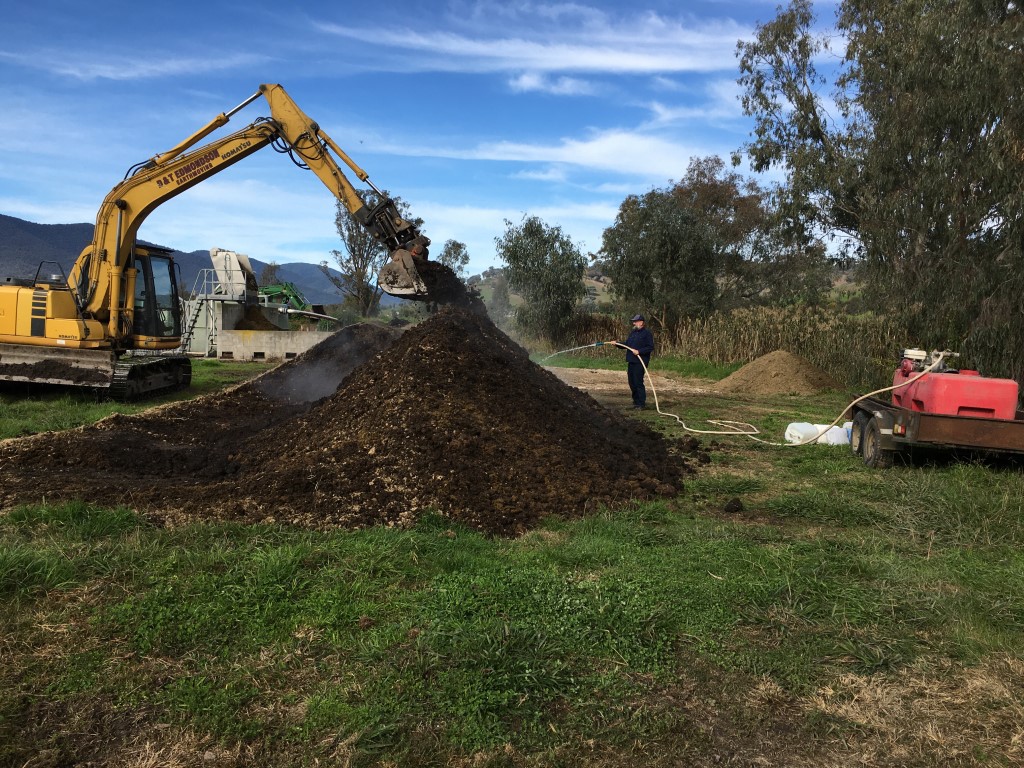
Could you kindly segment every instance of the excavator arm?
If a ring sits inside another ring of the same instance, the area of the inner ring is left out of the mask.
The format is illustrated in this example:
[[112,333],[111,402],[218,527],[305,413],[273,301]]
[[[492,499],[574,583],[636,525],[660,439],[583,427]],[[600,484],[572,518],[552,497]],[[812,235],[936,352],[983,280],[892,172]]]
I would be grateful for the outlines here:
[[[283,139],[291,149],[293,156],[314,172],[345,206],[349,213],[379,241],[387,246],[391,258],[378,275],[378,284],[388,294],[414,299],[429,300],[449,289],[442,281],[429,279],[437,273],[426,262],[430,240],[419,233],[413,224],[402,217],[393,201],[385,195],[370,181],[367,173],[360,167],[313,121],[300,109],[280,85],[261,85],[260,90],[269,103],[273,120],[281,126]],[[366,206],[341,169],[337,159],[341,160],[361,182],[365,183],[376,192],[380,202],[374,207]]]
[[[258,92],[230,111],[221,114],[173,148],[138,165],[105,198],[98,212],[93,241],[84,249],[67,279],[83,317],[104,323],[109,338],[121,338],[132,324],[133,296],[136,273],[133,252],[136,235],[145,218],[161,204],[268,145],[290,154],[297,164],[312,171],[357,221],[391,252],[391,261],[382,271],[378,281],[385,292],[409,298],[432,300],[431,290],[420,274],[420,265],[425,265],[429,240],[398,212],[397,205],[369,181],[368,174],[302,111],[279,84],[263,84]],[[230,121],[231,116],[262,96],[268,101],[271,117],[258,119],[242,129],[194,149],[199,142]],[[377,193],[381,203],[371,207],[366,205],[341,168],[341,163]]]
[[[51,274],[48,279],[16,279],[0,286],[0,379],[105,389],[116,399],[128,398],[162,389],[186,386],[191,376],[188,357],[171,352],[181,345],[181,317],[173,262],[167,249],[136,244],[138,230],[148,215],[161,204],[269,145],[287,154],[301,167],[312,170],[344,207],[392,256],[378,276],[379,286],[388,293],[408,298],[473,306],[479,299],[470,295],[450,269],[426,258],[429,242],[332,139],[295,104],[280,85],[266,84],[240,105],[214,119],[174,147],[134,166],[104,199],[98,211],[92,242],[84,249],[65,280],[63,274]],[[270,114],[233,133],[198,146],[237,112],[262,96],[269,102]],[[380,202],[368,207],[342,170],[342,165],[376,192]],[[126,354],[141,350],[162,353],[157,355]]]

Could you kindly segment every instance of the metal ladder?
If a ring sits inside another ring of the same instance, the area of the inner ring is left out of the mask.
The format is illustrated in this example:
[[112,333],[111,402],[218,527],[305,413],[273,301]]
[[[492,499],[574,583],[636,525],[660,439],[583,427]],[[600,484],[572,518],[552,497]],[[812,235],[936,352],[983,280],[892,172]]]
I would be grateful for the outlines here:
[[203,298],[198,298],[190,316],[186,321],[181,338],[180,350],[183,352],[187,351],[192,339],[197,321],[207,301]]
[[183,353],[187,351],[195,332],[200,317],[205,308],[207,314],[208,341],[205,355],[209,356],[210,352],[216,348],[217,326],[217,317],[211,305],[211,297],[220,293],[220,285],[215,269],[204,269],[199,271],[190,295],[196,303],[187,319],[182,335],[179,350]]

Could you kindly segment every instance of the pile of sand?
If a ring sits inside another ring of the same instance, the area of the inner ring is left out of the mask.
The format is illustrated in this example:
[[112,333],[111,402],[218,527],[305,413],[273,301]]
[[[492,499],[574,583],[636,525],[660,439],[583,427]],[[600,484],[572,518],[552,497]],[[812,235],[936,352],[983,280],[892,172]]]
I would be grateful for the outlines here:
[[717,383],[714,387],[716,392],[757,395],[812,395],[824,391],[836,389],[840,386],[828,375],[800,356],[781,350],[777,350],[758,358]]
[[[46,499],[81,498],[104,505],[125,504],[165,521],[213,518],[254,522],[273,521],[317,528],[409,524],[428,508],[489,533],[519,533],[547,515],[575,516],[608,504],[677,493],[684,464],[663,439],[643,424],[609,411],[529,360],[526,353],[483,316],[461,309],[448,309],[392,340],[398,331],[380,328],[348,332],[342,343],[314,349],[249,384],[215,395],[131,416],[115,416],[86,428],[10,441],[0,446],[0,508]],[[331,370],[332,356],[344,357],[348,365]]]

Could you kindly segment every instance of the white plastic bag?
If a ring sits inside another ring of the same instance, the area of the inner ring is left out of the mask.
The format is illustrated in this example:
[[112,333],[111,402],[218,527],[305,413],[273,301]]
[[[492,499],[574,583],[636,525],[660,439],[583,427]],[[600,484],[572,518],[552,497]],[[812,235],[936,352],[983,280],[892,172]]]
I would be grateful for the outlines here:
[[849,445],[852,422],[839,426],[831,426],[824,424],[813,424],[805,422],[796,422],[788,425],[785,434],[785,441],[794,444],[807,444],[811,441],[818,444],[835,445]]

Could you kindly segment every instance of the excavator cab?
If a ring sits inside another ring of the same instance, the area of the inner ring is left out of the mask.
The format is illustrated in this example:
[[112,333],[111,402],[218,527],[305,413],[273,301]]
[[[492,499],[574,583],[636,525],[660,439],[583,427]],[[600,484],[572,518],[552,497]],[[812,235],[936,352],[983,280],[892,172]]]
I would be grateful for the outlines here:
[[135,295],[131,337],[134,348],[147,349],[162,349],[167,347],[167,340],[178,340],[182,334],[181,312],[176,279],[176,272],[170,250],[149,246],[135,248],[134,265],[138,271],[135,280]]

